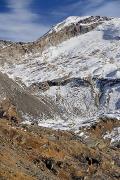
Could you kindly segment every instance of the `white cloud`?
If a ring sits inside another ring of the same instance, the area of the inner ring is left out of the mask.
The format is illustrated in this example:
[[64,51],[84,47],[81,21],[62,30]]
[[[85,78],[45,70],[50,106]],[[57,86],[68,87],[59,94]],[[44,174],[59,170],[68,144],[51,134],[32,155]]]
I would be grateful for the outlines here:
[[[29,7],[32,4],[30,3],[34,0],[6,0],[7,4],[7,7],[11,10],[7,13],[0,13],[0,39],[4,39],[18,41],[30,41],[35,40],[45,33],[49,30],[49,25],[45,25],[42,23],[40,23],[40,15],[36,14],[32,12],[31,11]],[[52,11],[47,13],[53,18],[53,22],[54,21],[54,17],[58,19],[63,19],[67,17],[67,16],[76,15],[92,15],[111,16],[120,17],[120,1],[118,0],[92,0],[82,1],[80,0],[71,4],[70,2],[67,6],[57,8]]]
[[10,7],[10,12],[6,13],[0,13],[0,39],[4,39],[18,41],[30,41],[35,40],[46,32],[46,31],[50,28],[45,25],[36,22],[36,21],[38,17],[37,14],[32,13],[29,8],[29,6],[31,2],[31,0],[7,0],[7,5],[9,9]]
[[120,0],[85,0],[87,1],[83,0],[80,0],[71,4],[69,4],[63,8],[63,7],[58,8],[58,9],[53,11],[52,14],[55,14],[60,12],[62,15],[62,13],[66,15],[64,16],[75,15],[84,15],[82,16],[87,15],[96,15],[107,16],[120,17]]
[[85,14],[89,15],[87,14],[94,15],[109,16],[112,17],[120,17],[120,2],[116,1],[110,1],[112,2],[108,2],[102,6],[96,9],[92,10],[91,10]]

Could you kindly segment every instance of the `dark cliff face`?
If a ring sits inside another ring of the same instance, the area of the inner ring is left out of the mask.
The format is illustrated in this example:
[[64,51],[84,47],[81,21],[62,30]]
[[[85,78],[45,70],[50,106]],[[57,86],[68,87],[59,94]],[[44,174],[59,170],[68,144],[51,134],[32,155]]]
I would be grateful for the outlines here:
[[6,48],[0,48],[0,53],[2,57],[11,58],[15,58],[20,59],[22,55],[23,56],[27,54],[34,53],[42,53],[42,51],[51,46],[55,46],[60,43],[66,40],[81,34],[83,34],[93,30],[94,29],[103,22],[111,20],[111,18],[97,16],[95,17],[92,16],[73,24],[68,25],[70,26],[66,26],[59,31],[57,32],[53,30],[52,30],[36,41],[35,42],[25,43],[20,42],[16,43],[9,42],[5,41],[1,41],[2,45]]

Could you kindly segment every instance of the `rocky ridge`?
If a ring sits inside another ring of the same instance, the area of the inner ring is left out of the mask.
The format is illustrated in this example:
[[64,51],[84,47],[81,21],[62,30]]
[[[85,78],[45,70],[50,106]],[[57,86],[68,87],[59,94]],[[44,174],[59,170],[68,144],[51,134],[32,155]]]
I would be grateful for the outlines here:
[[[57,31],[54,30],[58,28],[56,27],[55,27],[52,29],[42,37],[36,41],[35,42],[25,43],[22,42],[14,43],[7,41],[1,41],[1,43],[0,54],[8,59],[12,57],[19,59],[21,59],[21,56],[27,55],[33,53],[41,53],[47,48],[51,46],[55,46],[66,40],[71,38],[72,37],[77,36],[77,35],[86,33],[94,29],[99,25],[106,21],[110,20],[111,18],[97,16],[95,17],[91,16],[91,17],[78,18],[78,19],[74,24],[74,21],[72,19],[75,17],[71,17],[72,22],[63,28],[62,28]],[[64,22],[60,23],[63,24],[64,24]],[[68,21],[68,19],[65,20]],[[59,25],[60,27],[60,24]]]

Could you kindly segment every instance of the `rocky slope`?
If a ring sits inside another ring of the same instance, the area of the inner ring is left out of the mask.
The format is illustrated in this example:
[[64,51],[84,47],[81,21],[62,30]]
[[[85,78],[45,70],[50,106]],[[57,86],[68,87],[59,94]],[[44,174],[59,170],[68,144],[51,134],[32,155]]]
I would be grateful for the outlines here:
[[35,124],[29,125],[20,125],[15,112],[14,111],[14,116],[12,112],[12,118],[9,112],[6,117],[0,114],[0,173],[0,179],[8,180],[22,180],[20,179],[29,180],[44,180],[42,179],[49,180],[78,180],[76,179],[85,180],[103,180],[101,179],[118,180],[120,177],[120,159],[119,144],[114,144],[109,137],[105,135],[112,133],[113,127],[118,128],[120,124],[117,120],[113,119],[100,119],[98,123],[90,128],[80,129],[81,133],[77,134],[71,132],[65,131],[55,130],[39,127]]
[[58,110],[51,101],[46,100],[48,99],[39,98],[35,97],[36,96],[31,95],[31,93],[20,86],[14,81],[11,79],[5,74],[0,73],[0,102],[7,101],[11,101],[16,107],[19,113],[20,118],[23,118],[25,115],[30,113],[31,115],[34,119],[38,117],[40,118],[43,117],[43,113],[45,119],[47,118],[51,118],[55,117],[51,114],[59,114],[59,112]]

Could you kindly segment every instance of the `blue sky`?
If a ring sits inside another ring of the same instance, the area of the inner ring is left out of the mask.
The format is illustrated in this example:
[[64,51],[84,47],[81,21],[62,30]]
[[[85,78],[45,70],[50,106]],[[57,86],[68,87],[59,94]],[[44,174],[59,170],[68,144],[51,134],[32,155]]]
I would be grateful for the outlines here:
[[69,16],[77,16],[94,15],[109,16],[120,17],[120,0],[0,0],[0,39],[16,41],[31,41],[35,40],[41,36],[48,31],[51,26],[63,20]]

